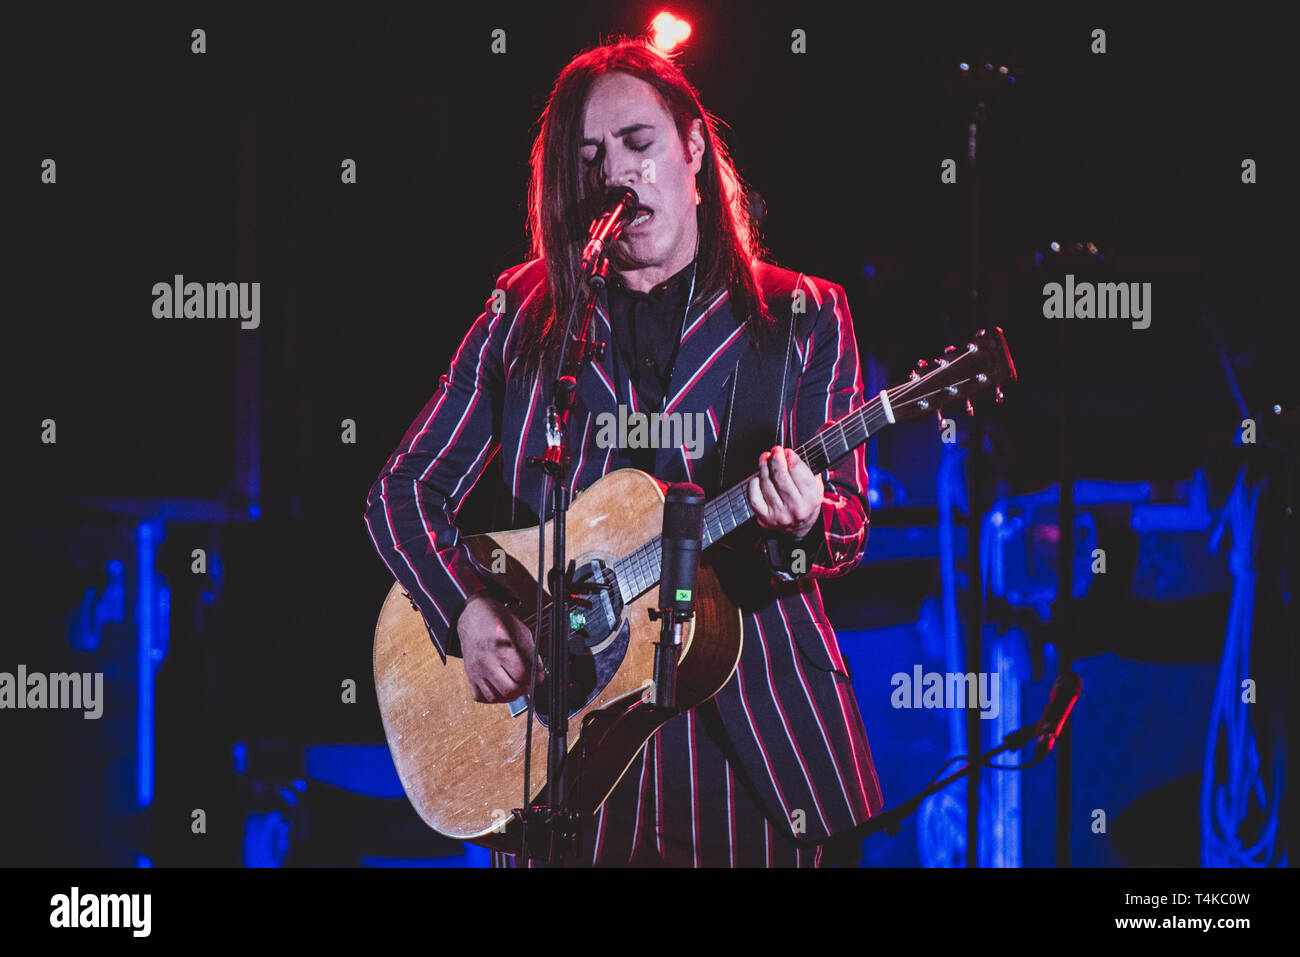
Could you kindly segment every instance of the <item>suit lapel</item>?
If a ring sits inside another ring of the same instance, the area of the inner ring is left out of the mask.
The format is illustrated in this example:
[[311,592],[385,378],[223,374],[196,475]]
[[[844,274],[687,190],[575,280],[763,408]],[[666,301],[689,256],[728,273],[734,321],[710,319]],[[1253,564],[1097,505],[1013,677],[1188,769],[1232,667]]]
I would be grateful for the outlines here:
[[655,463],[660,475],[680,474],[690,481],[702,481],[709,469],[706,463],[716,449],[716,442],[705,417],[712,406],[719,424],[724,414],[725,395],[738,359],[745,351],[748,340],[746,325],[737,326],[728,293],[724,291],[692,308],[683,329],[683,335],[668,391],[665,413],[680,416],[684,438],[687,427],[700,445],[701,457],[690,461],[686,452],[678,448],[660,450]]
[[702,411],[726,382],[744,348],[747,324],[737,326],[727,291],[723,291],[708,302],[699,304],[688,316],[668,392],[666,412],[691,410]]
[[[737,362],[748,347],[747,325],[737,326],[728,294],[725,290],[707,300],[694,305],[688,313],[683,328],[683,335],[669,385],[666,412],[687,415],[706,412],[729,383]],[[590,334],[593,339],[607,343],[604,358],[587,366],[579,380],[578,392],[582,405],[595,417],[607,411],[617,416],[619,403],[629,405],[629,411],[655,411],[642,409],[630,395],[631,385],[617,379],[615,357],[616,347],[608,314],[607,292],[602,291],[597,301]],[[661,449],[656,457],[656,471],[663,475],[670,475],[682,470],[681,449]],[[705,432],[711,445],[713,433]],[[715,411],[720,417],[723,411],[720,405]]]
[[589,335],[592,340],[606,343],[605,355],[598,361],[591,362],[579,378],[578,395],[586,409],[594,416],[606,411],[616,413],[619,403],[627,401],[623,390],[616,381],[614,356],[615,346],[612,340],[612,332],[603,290],[592,319]]
[[[723,291],[708,301],[694,305],[685,320],[683,336],[669,386],[666,412],[678,411],[687,400],[699,404],[699,396],[705,397],[701,410],[725,382],[743,350],[746,326],[736,327],[727,292]],[[591,335],[594,339],[608,343],[604,357],[597,363],[592,363],[579,381],[579,395],[592,413],[616,409],[619,403],[631,403],[628,383],[617,381],[614,358],[615,347],[608,311],[606,293],[602,291],[593,317]]]

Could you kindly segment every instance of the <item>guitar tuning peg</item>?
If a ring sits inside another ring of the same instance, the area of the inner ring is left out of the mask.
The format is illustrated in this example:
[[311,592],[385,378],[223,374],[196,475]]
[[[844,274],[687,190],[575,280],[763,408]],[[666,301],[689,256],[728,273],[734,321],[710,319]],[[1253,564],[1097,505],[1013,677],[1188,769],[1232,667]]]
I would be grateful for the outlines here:
[[1000,387],[996,387],[994,400],[996,404],[1002,404],[1004,397],[1004,395]]
[[974,417],[974,412],[973,405],[969,399],[966,399],[965,406],[966,412],[969,417]]
[[916,370],[912,370],[909,374],[909,380],[915,381],[920,378],[920,374]]
[[923,359],[919,359],[916,364],[918,370],[924,370],[928,365],[927,361]]
[[956,352],[957,348],[953,345],[949,345],[944,349],[943,354],[946,356],[950,355]]

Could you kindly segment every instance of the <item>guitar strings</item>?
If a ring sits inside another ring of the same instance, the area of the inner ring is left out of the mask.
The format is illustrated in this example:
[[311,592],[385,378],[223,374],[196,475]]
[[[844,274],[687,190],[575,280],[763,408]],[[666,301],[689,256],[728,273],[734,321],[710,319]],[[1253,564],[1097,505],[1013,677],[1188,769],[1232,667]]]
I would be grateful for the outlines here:
[[[814,451],[820,451],[822,464],[818,472],[832,464],[831,451],[827,443],[827,438],[838,432],[840,443],[846,446],[845,452],[836,455],[835,461],[873,434],[866,423],[883,409],[880,396],[876,395],[839,421],[820,431],[794,451],[807,462]],[[618,576],[630,575],[633,583],[624,601],[631,600],[652,586],[657,581],[660,569],[654,557],[661,547],[661,535],[656,537],[612,564]],[[726,507],[733,529],[752,515],[744,490],[756,472],[705,506],[704,525],[711,544],[729,532],[721,515],[721,508]],[[951,372],[953,362],[936,368],[931,373],[887,390],[892,408],[901,408],[938,396],[952,386],[958,387],[973,380],[968,376],[930,390],[930,380],[941,372]],[[711,520],[719,532],[715,539],[708,526]],[[736,516],[737,506],[744,518],[738,521]]]

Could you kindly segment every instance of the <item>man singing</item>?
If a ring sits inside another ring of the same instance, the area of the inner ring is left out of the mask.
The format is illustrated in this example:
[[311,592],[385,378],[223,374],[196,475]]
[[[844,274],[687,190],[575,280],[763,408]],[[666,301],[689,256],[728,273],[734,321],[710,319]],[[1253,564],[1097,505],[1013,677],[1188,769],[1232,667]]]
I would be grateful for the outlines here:
[[[817,475],[791,449],[864,402],[854,329],[842,286],[761,262],[743,186],[696,92],[676,65],[644,41],[628,40],[586,51],[563,68],[550,95],[532,151],[529,220],[534,258],[503,273],[487,306],[465,335],[442,381],[369,491],[365,522],[381,558],[419,607],[440,656],[460,654],[475,700],[505,703],[527,693],[534,650],[529,628],[490,594],[459,536],[454,517],[489,460],[499,452],[512,528],[535,524],[544,475],[525,461],[545,450],[545,412],[570,307],[583,294],[578,262],[592,216],[609,188],[630,185],[642,203],[638,214],[611,249],[609,286],[599,294],[591,336],[609,344],[603,359],[585,368],[570,421],[572,490],[577,494],[614,469],[634,467],[667,482],[695,481],[711,498],[758,469],[746,490],[755,519],[720,544],[719,573],[743,617],[743,648],[736,672],[715,698],[670,720],[650,739],[596,815],[582,828],[580,862],[595,865],[816,866],[846,857],[831,839],[876,813],[883,801],[846,666],[821,601],[817,578],[845,574],[857,566],[867,534],[867,480],[862,449]],[[602,447],[594,422],[622,406],[633,411],[702,414],[707,425],[702,450]]]

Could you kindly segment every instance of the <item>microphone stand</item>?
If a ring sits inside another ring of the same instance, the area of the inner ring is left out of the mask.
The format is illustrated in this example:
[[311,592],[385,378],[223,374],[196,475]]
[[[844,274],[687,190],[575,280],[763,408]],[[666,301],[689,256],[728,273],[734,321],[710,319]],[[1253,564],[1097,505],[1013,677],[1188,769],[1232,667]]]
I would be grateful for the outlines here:
[[694,611],[679,611],[671,607],[648,609],[649,619],[661,621],[661,632],[659,640],[656,644],[653,669],[653,706],[659,708],[676,708],[677,666],[680,653],[680,628],[694,618]]
[[917,811],[925,798],[939,791],[957,779],[969,775],[986,766],[994,769],[1013,770],[1023,770],[1036,764],[1045,759],[1050,750],[1026,764],[1013,767],[989,764],[991,758],[1002,752],[1018,750],[1049,731],[1043,720],[1009,733],[1001,745],[980,755],[978,760],[970,761],[962,768],[947,777],[934,781],[923,790],[896,807],[877,813],[856,827],[836,836],[837,840],[862,839],[883,829],[891,837],[899,835],[902,820]]
[[[550,632],[545,680],[548,691],[548,744],[546,804],[532,804],[524,810],[522,847],[527,854],[532,832],[538,830],[547,841],[546,864],[562,864],[577,837],[577,814],[566,807],[565,766],[568,749],[567,659],[570,630],[568,605],[573,573],[566,559],[566,521],[569,504],[568,475],[570,461],[567,425],[576,394],[579,378],[590,360],[603,360],[606,343],[587,340],[598,293],[605,286],[608,274],[608,255],[604,250],[585,272],[588,293],[574,339],[565,341],[563,362],[552,391],[552,398],[546,412],[546,451],[542,457],[529,456],[526,465],[544,469],[552,484],[552,565],[548,577],[551,599]],[[537,632],[540,641],[542,621],[538,609]]]

